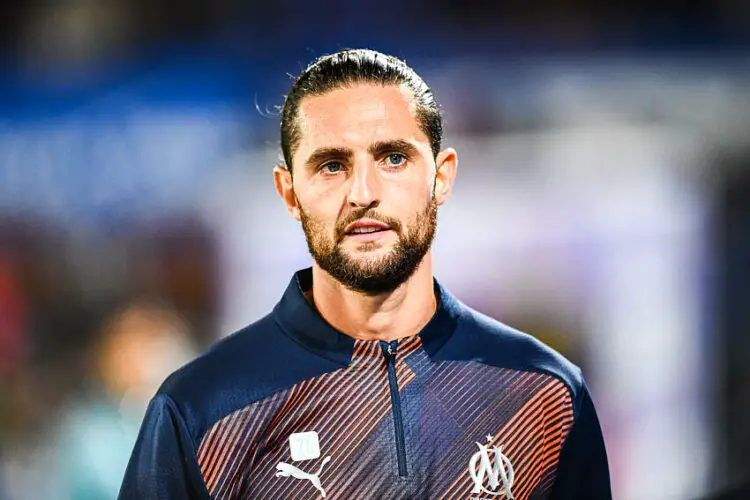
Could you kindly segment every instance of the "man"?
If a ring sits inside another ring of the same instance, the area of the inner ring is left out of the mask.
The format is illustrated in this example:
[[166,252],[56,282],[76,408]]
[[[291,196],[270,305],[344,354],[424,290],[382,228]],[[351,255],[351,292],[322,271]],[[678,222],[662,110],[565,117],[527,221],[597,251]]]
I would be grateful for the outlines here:
[[151,403],[122,486],[120,498],[343,498],[400,498],[607,499],[611,496],[606,454],[596,413],[579,369],[541,343],[465,306],[433,278],[431,250],[438,207],[448,199],[456,175],[457,155],[453,149],[441,149],[442,120],[431,90],[413,70],[395,58],[367,50],[347,50],[319,59],[302,73],[286,98],[282,114],[281,141],[285,164],[274,169],[275,185],[291,216],[301,222],[313,260],[312,268],[296,273],[279,303],[269,315],[233,335],[167,379]]

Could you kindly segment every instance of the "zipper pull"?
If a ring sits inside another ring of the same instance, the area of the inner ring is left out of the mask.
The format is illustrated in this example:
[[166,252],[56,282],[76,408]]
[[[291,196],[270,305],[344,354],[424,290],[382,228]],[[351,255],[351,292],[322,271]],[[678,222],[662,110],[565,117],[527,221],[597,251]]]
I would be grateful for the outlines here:
[[380,341],[381,349],[383,352],[384,357],[389,361],[393,361],[395,359],[398,345],[398,342],[395,340],[389,343],[384,341]]

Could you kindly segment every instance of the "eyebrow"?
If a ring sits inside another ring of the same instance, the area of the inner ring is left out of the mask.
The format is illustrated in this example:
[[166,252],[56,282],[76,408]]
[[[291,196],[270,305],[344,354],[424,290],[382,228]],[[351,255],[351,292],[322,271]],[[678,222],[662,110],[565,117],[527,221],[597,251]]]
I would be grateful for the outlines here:
[[[410,143],[401,139],[393,139],[395,140],[379,141],[372,144],[368,147],[368,153],[377,158],[388,153],[397,152],[403,153],[412,157],[418,155],[418,149]],[[306,167],[314,167],[328,160],[349,160],[354,156],[354,152],[351,148],[341,147],[323,147],[317,149],[309,156],[305,162]]]
[[388,153],[397,152],[405,154],[412,157],[418,155],[418,151],[416,147],[407,141],[400,139],[396,139],[396,140],[382,141],[375,142],[368,147],[368,152],[375,157],[379,157]]
[[345,160],[349,159],[354,156],[354,152],[352,149],[343,147],[325,147],[317,149],[309,156],[305,162],[306,167],[314,167],[324,162],[325,161],[334,159]]

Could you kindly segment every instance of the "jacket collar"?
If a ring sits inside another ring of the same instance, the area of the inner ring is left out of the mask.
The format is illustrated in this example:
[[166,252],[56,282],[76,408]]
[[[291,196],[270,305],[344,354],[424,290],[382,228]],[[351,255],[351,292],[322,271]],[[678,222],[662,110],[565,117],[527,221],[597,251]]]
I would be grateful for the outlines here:
[[[305,298],[304,293],[312,288],[312,269],[308,268],[295,273],[281,299],[274,308],[272,314],[275,321],[282,330],[305,348],[344,366],[348,365],[353,355],[355,340],[332,327]],[[431,357],[442,347],[455,330],[462,310],[462,304],[435,279],[434,286],[439,298],[438,305],[435,313],[426,326],[418,333],[425,350]]]

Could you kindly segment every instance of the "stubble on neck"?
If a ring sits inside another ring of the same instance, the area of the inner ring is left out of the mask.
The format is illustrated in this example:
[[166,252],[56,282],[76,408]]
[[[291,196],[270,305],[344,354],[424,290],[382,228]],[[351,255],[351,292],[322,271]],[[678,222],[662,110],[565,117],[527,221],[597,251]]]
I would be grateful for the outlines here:
[[350,290],[313,262],[313,285],[306,298],[329,324],[341,332],[358,340],[377,340],[390,341],[415,335],[420,332],[433,316],[437,307],[437,299],[434,289],[431,252],[428,252],[412,275],[403,283],[394,290],[375,295],[366,294]]

